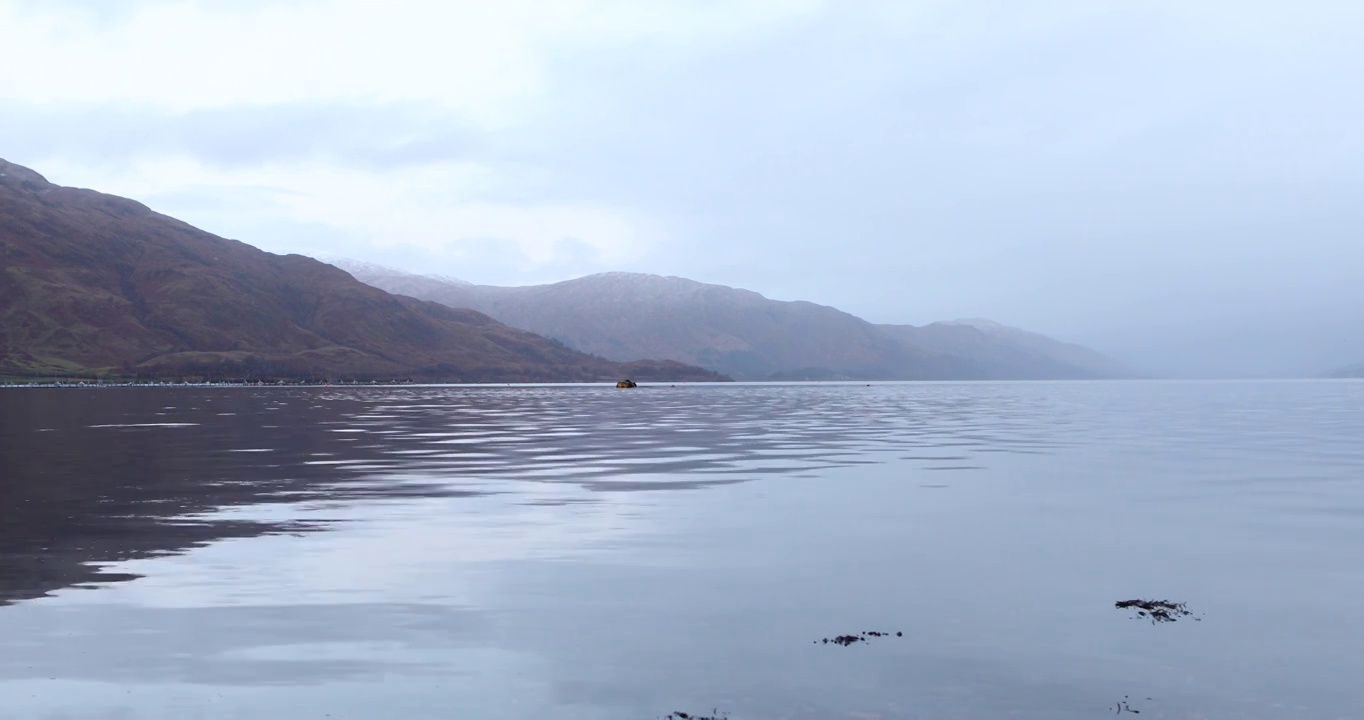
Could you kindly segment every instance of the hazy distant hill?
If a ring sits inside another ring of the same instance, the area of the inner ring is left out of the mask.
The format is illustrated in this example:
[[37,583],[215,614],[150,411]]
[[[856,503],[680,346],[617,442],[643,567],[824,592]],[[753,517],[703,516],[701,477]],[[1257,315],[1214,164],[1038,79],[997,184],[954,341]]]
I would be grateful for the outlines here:
[[835,309],[806,302],[778,302],[749,291],[677,278],[633,273],[607,273],[544,286],[498,287],[398,279],[351,267],[357,278],[387,290],[408,292],[419,298],[487,313],[505,323],[552,337],[575,349],[613,359],[636,356],[667,358],[716,370],[738,379],[765,379],[781,372],[792,378],[942,378],[961,374],[952,360],[906,348],[871,324]]
[[387,268],[341,262],[359,279],[390,291],[484,312],[510,325],[553,337],[572,347],[609,358],[640,356],[664,357],[718,370],[739,379],[901,379],[1082,378],[1127,375],[1095,352],[1003,326],[986,329],[960,324],[936,324],[921,328],[906,326],[878,326],[834,308],[811,303],[774,301],[754,292],[679,278],[633,273],[606,273],[549,285],[521,287],[482,286],[416,276]]
[[358,278],[362,276],[369,279],[362,281],[391,293],[413,297],[421,297],[421,293],[434,291],[447,285],[472,286],[469,282],[461,279],[443,275],[420,275],[398,270],[386,266],[346,258],[319,256],[318,260],[341,268]]
[[1084,379],[1133,377],[1133,370],[1093,350],[987,320],[974,319],[932,323],[921,327],[902,325],[881,325],[882,329],[906,343],[930,351],[969,359],[978,366],[986,377],[996,379]]
[[1329,376],[1337,378],[1364,378],[1364,363],[1345,367],[1332,372]]
[[112,375],[385,379],[397,377],[448,381],[607,380],[626,374],[647,379],[714,379],[714,374],[668,362],[627,366],[578,353],[542,337],[503,325],[482,314],[387,294],[311,257],[274,255],[237,241],[223,239],[152,211],[137,202],[92,191],[55,186],[34,171],[0,160],[0,375],[55,376],[107,373]]

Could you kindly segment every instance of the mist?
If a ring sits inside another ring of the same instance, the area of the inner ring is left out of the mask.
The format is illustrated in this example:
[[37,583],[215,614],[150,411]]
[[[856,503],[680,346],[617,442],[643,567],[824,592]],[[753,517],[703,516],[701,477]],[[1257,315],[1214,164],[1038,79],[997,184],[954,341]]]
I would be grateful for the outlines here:
[[[817,3],[661,4],[649,12],[625,3],[585,2],[549,14],[531,2],[488,12],[473,5],[340,3],[248,4],[228,10],[148,1],[111,14],[97,4],[0,2],[0,156],[38,169],[57,182],[127,195],[201,227],[276,252],[339,255],[488,284],[536,284],[610,270],[653,272],[752,289],[774,298],[826,303],[882,324],[981,316],[1095,347],[1151,375],[1182,377],[1313,376],[1364,358],[1358,289],[1363,286],[1364,100],[1350,90],[1364,67],[1358,32],[1364,7],[1347,2],[1275,3]],[[343,46],[352,54],[330,66],[310,58]],[[98,64],[101,47],[142,47]],[[427,25],[459,29],[447,41]],[[43,63],[28,62],[43,42]]]

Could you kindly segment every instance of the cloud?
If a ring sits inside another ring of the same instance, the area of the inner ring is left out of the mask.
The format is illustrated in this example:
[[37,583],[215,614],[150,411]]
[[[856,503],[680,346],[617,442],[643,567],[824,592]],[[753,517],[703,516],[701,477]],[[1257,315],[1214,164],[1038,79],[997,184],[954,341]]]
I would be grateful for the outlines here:
[[[655,237],[644,218],[633,218],[628,210],[603,205],[560,203],[503,203],[479,199],[486,189],[506,180],[496,170],[474,163],[439,163],[386,170],[357,168],[325,161],[232,168],[209,167],[188,156],[177,156],[100,168],[54,163],[46,169],[52,179],[109,190],[144,200],[154,208],[230,237],[273,236],[270,246],[275,251],[338,254],[338,249],[361,247],[380,254],[438,259],[466,270],[496,269],[505,274],[532,273],[562,262],[577,266],[590,262],[628,263],[638,260]],[[304,238],[295,237],[298,227],[315,228]],[[163,186],[164,177],[178,180],[174,189]],[[265,227],[256,223],[261,216],[271,219]]]
[[[199,225],[275,250],[315,249],[485,282],[534,282],[611,269],[636,269],[749,287],[782,299],[811,299],[882,321],[923,322],[954,316],[986,316],[1092,344],[1174,357],[1210,325],[1253,339],[1265,315],[1346,317],[1364,273],[1363,219],[1353,200],[1364,188],[1364,103],[1347,90],[1364,59],[1351,30],[1364,21],[1364,4],[1328,3],[1315,13],[1284,5],[1231,2],[1111,4],[715,2],[415,3],[138,3],[112,13],[97,3],[0,2],[0,134],[10,141],[0,154],[65,182],[126,194]],[[1264,365],[1311,370],[1337,362],[1317,352],[1289,358],[1285,343],[1261,340]],[[1242,359],[1257,344],[1210,342],[1204,369]],[[1364,341],[1331,353],[1364,355]]]
[[818,3],[792,2],[658,3],[645,10],[633,3],[609,1],[480,3],[291,2],[218,5],[190,2],[144,2],[111,14],[100,3],[0,3],[0,131],[15,141],[19,160],[36,166],[57,181],[128,195],[211,230],[280,251],[334,251],[344,246],[369,257],[394,249],[412,257],[441,258],[489,281],[536,277],[562,279],[566,268],[596,269],[635,262],[659,232],[647,218],[606,198],[537,193],[550,174],[563,177],[563,168],[546,168],[531,159],[504,158],[504,132],[542,120],[554,58],[602,46],[686,53],[814,11]]
[[433,102],[484,128],[514,123],[547,88],[546,57],[557,49],[643,43],[689,42],[771,22],[774,15],[808,10],[810,2],[666,3],[643,9],[633,2],[577,0],[545,4],[527,0],[387,3],[370,0],[302,0],[288,3],[218,4],[195,2],[142,3],[116,16],[94,14],[90,4],[75,5],[86,12],[71,13],[71,6],[8,2],[0,5],[0,98],[42,104],[136,103],[182,111],[208,108],[340,100],[365,103]]
[[297,102],[274,105],[227,107],[175,112],[147,105],[85,105],[54,108],[0,101],[0,132],[30,156],[80,158],[84,164],[122,165],[151,157],[187,156],[216,169],[236,169],[327,160],[358,168],[386,169],[400,166],[464,160],[481,153],[479,134],[460,125],[458,118],[430,104],[399,103],[370,106],[335,102]]

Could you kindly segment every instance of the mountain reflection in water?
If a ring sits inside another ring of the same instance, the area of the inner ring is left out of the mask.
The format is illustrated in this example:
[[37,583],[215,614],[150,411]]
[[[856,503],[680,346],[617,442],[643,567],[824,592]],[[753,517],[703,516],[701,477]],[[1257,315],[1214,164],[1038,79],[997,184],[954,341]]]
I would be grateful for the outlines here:
[[[1094,718],[1140,710],[1143,717],[1364,717],[1364,699],[1351,678],[1364,581],[1355,561],[1364,536],[1364,383],[915,383],[643,387],[631,392],[584,386],[0,390],[0,717],[326,717],[635,718],[714,708],[732,718]],[[1201,623],[1134,623],[1113,604],[1129,597],[1169,597],[1197,608]],[[867,628],[905,633],[886,642],[812,643]]]
[[[517,492],[515,482],[568,483],[593,491],[689,489],[859,462],[861,453],[872,448],[989,446],[990,451],[1036,451],[1047,443],[1035,433],[992,438],[971,422],[978,399],[952,394],[904,403],[893,396],[864,393],[859,386],[830,386],[811,404],[809,394],[764,392],[746,387],[727,393],[649,387],[637,398],[602,392],[596,387],[519,387],[514,388],[198,389],[11,390],[0,407],[0,452],[6,472],[0,484],[0,506],[18,509],[0,529],[0,603],[35,597],[60,587],[130,578],[91,565],[177,552],[220,538],[306,531],[326,526],[316,521],[207,518],[203,514],[233,506],[409,496],[442,497]],[[551,494],[526,498],[533,503],[590,502],[590,498]],[[994,429],[1008,423],[1007,407],[990,409]],[[847,422],[853,413],[873,413],[872,422]]]

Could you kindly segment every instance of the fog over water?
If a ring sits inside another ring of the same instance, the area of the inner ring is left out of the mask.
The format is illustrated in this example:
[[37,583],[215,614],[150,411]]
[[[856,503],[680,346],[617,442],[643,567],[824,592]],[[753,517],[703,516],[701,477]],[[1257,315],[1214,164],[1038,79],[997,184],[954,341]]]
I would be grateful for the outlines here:
[[212,231],[273,250],[338,255],[493,284],[527,284],[615,269],[672,274],[837,306],[876,322],[916,323],[981,316],[1092,346],[1151,374],[1198,376],[1314,375],[1364,359],[1363,284],[1364,100],[1347,89],[1364,70],[1363,5],[1342,0],[1291,5],[1265,2],[1030,3],[758,1],[726,3],[581,1],[568,3],[320,2],[205,4],[155,0],[121,3],[0,1],[0,156],[46,173],[53,181],[126,195]]

